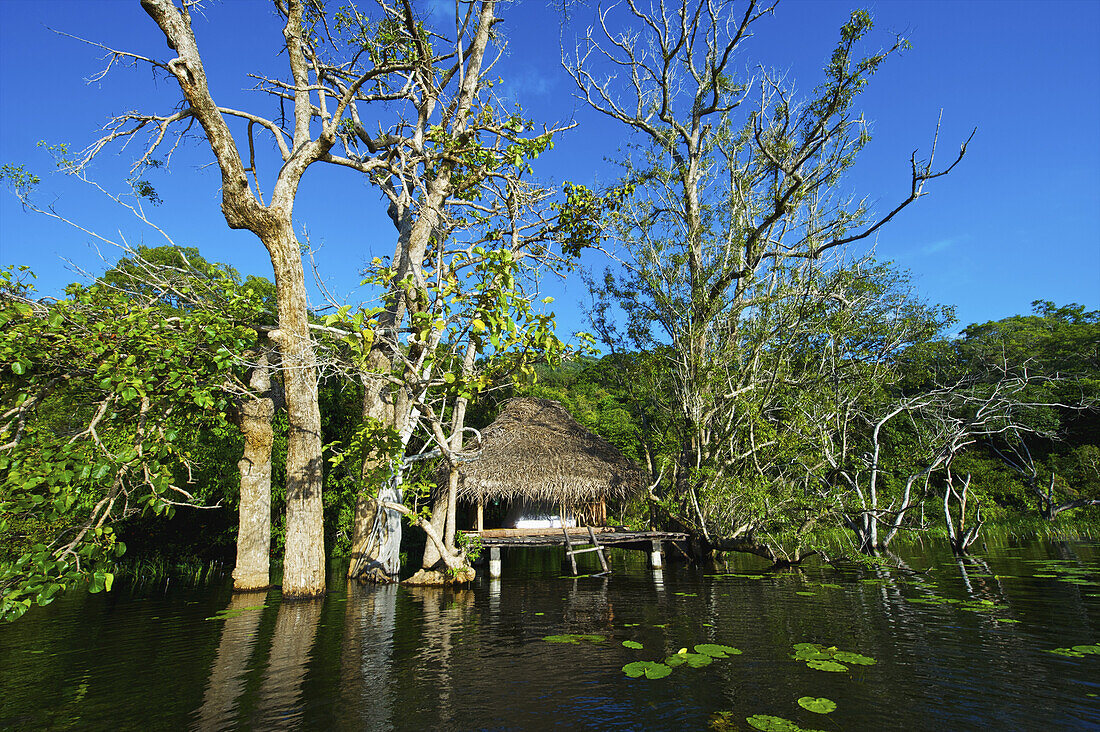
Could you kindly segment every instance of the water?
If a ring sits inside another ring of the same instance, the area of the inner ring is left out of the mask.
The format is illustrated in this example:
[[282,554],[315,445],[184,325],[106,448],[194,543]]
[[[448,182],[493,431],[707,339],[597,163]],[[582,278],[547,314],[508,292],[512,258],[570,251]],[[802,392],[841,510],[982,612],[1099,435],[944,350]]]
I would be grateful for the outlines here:
[[[0,629],[0,728],[29,729],[623,729],[750,729],[746,716],[777,715],[805,728],[835,730],[1100,729],[1100,655],[1058,656],[1048,649],[1100,642],[1100,543],[1031,541],[987,546],[980,560],[960,562],[938,547],[911,547],[901,554],[909,570],[839,571],[820,565],[768,575],[752,557],[709,568],[678,565],[653,573],[641,553],[614,552],[612,578],[565,578],[560,570],[561,552],[505,553],[505,577],[460,590],[342,587],[319,602],[281,604],[278,592],[234,596],[222,582],[198,588],[119,589],[107,595],[72,595]],[[678,665],[666,679],[627,678],[621,667],[633,661],[656,660],[708,641],[744,651],[701,668]],[[810,642],[870,656],[878,662],[834,673],[816,670],[791,657],[793,643]],[[833,699],[838,709],[827,716],[803,710],[795,701],[805,696]],[[605,642],[548,643],[545,635],[600,634]],[[624,639],[643,643],[641,651],[624,648]]]

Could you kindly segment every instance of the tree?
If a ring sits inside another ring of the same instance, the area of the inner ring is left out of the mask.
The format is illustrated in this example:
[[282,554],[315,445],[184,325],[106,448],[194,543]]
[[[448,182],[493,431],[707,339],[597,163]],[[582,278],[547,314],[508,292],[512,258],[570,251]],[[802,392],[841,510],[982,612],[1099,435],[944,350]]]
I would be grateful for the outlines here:
[[199,503],[179,477],[189,475],[188,433],[224,424],[227,405],[226,385],[234,380],[234,356],[255,343],[255,330],[238,324],[253,320],[261,306],[259,300],[231,292],[236,282],[220,280],[235,309],[168,310],[154,294],[141,299],[103,283],[70,286],[63,301],[35,300],[30,286],[9,269],[0,273],[0,359],[4,366],[0,396],[0,532],[6,540],[0,563],[1,615],[11,621],[34,604],[48,604],[60,591],[86,580],[93,592],[111,588],[114,560],[126,550],[115,531],[120,521],[137,513],[170,514],[176,506]]
[[[758,80],[736,79],[733,64],[754,26],[773,10],[757,3],[697,2],[656,8],[631,1],[599,13],[599,38],[591,31],[566,64],[587,104],[638,133],[642,141],[627,159],[622,182],[603,197],[612,199],[610,225],[625,251],[622,275],[608,274],[596,291],[598,302],[612,302],[625,312],[625,340],[643,351],[668,346],[671,395],[681,435],[671,494],[688,507],[692,528],[708,541],[713,539],[699,498],[737,473],[737,466],[756,460],[761,445],[775,446],[770,437],[753,433],[772,387],[782,383],[783,374],[769,369],[767,355],[795,342],[782,337],[793,316],[821,301],[815,283],[843,265],[837,253],[875,234],[905,208],[927,193],[924,185],[954,168],[966,151],[941,171],[933,169],[935,142],[927,161],[911,157],[910,193],[886,214],[873,217],[865,201],[844,200],[837,188],[869,136],[854,106],[860,92],[885,59],[906,47],[902,38],[885,50],[860,58],[858,47],[873,25],[867,12],[857,10],[840,30],[840,39],[811,98],[798,102],[788,84],[764,71]],[[596,58],[623,72],[616,76],[597,77]],[[604,334],[620,337],[610,324],[596,324]],[[615,26],[616,11],[626,18]]]

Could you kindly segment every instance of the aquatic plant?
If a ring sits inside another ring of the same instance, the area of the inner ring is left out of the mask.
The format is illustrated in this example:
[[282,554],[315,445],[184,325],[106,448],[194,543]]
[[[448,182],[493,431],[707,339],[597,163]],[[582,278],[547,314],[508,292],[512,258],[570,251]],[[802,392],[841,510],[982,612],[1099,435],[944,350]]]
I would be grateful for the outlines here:
[[833,712],[837,707],[835,702],[826,698],[807,697],[798,698],[797,702],[800,706],[808,711],[821,714],[827,714]]
[[602,635],[592,634],[561,634],[559,635],[551,635],[543,637],[542,640],[551,643],[579,644],[583,641],[594,643],[601,643],[605,641],[606,637]]
[[875,659],[865,655],[848,651],[843,651],[834,646],[828,647],[816,643],[802,642],[792,645],[794,652],[791,657],[796,660],[805,661],[808,667],[817,670],[831,672],[841,672],[849,670],[844,664],[861,665],[872,665],[876,663]]

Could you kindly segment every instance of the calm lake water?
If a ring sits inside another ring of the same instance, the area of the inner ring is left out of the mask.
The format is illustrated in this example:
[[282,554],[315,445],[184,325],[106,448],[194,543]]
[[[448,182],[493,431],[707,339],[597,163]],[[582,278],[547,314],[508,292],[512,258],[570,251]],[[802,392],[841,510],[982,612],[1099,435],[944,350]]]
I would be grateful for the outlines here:
[[[0,629],[0,728],[29,729],[610,729],[751,729],[746,717],[771,714],[812,730],[1036,730],[1100,728],[1100,654],[1058,655],[1049,650],[1100,642],[1100,543],[1005,541],[988,544],[980,558],[959,562],[937,542],[900,552],[909,570],[837,570],[821,565],[768,574],[751,557],[708,568],[675,565],[653,573],[642,553],[614,552],[611,578],[563,577],[560,550],[505,554],[503,580],[480,580],[466,590],[341,586],[320,602],[282,604],[278,593],[235,595],[223,580],[200,587],[119,588],[107,595],[72,595]],[[628,678],[622,666],[637,661],[657,661],[704,643],[724,644],[743,651],[700,667],[677,665],[665,679]],[[845,670],[817,670],[792,657],[798,643],[822,644],[822,656]],[[801,697],[824,697],[837,703],[832,714],[815,714],[797,705]],[[569,634],[600,636],[564,643],[542,639]]]

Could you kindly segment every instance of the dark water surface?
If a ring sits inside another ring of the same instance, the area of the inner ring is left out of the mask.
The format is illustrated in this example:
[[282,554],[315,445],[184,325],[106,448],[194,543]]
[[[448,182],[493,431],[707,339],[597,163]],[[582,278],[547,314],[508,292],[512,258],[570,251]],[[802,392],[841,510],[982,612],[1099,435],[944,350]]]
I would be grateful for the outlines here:
[[[321,602],[281,604],[278,592],[234,596],[223,582],[201,587],[118,588],[108,595],[72,595],[0,629],[0,728],[31,729],[671,729],[751,729],[745,720],[751,715],[776,715],[805,728],[832,730],[1002,730],[1100,729],[1100,655],[1064,656],[1049,649],[1100,642],[1100,544],[1093,542],[1005,542],[987,546],[980,559],[960,562],[934,545],[901,552],[910,570],[842,571],[821,565],[765,575],[751,558],[709,568],[674,566],[653,573],[641,553],[614,552],[611,578],[563,578],[560,550],[505,554],[504,580],[479,580],[468,590],[341,586]],[[703,643],[725,644],[743,652],[702,667],[677,666],[665,679],[628,678],[621,668],[632,661],[657,660]],[[837,672],[816,670],[791,657],[793,644],[808,642],[862,654],[878,661]],[[805,711],[795,701],[806,696],[832,699],[838,708],[828,716]],[[543,637],[573,633],[604,636],[603,642],[552,643]],[[621,646],[627,639],[642,643],[640,651]]]

